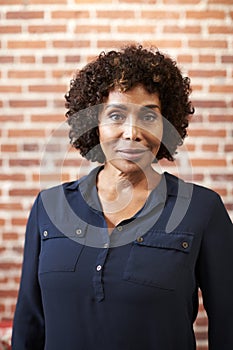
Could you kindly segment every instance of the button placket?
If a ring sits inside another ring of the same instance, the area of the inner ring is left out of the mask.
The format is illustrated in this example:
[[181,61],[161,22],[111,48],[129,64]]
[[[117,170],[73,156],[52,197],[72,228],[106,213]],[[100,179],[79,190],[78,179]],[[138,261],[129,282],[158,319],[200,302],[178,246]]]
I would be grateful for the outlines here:
[[104,266],[108,253],[109,249],[102,249],[97,258],[95,270],[94,269],[93,283],[94,293],[97,301],[99,302],[103,300],[104,298],[104,293],[103,282],[102,277],[103,279],[103,270]]

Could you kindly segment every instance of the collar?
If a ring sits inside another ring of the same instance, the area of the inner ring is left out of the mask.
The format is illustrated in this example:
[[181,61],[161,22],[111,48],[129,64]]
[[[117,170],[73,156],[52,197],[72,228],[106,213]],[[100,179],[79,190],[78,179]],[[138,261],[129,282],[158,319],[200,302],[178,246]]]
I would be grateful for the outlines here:
[[[188,183],[181,179],[167,172],[162,173],[162,178],[157,188],[157,190],[161,193],[163,198],[170,196],[185,198],[191,198],[192,194],[192,190],[193,185],[192,183]],[[96,179],[98,174],[103,168],[103,166],[98,166],[90,171],[89,175],[84,176],[78,180],[71,182],[65,184],[65,188],[68,190],[75,191],[81,187],[82,191],[81,190],[82,194],[89,192],[90,188],[96,187]],[[164,191],[166,188],[166,194]],[[153,193],[156,189],[151,192]],[[166,182],[166,187],[165,185]]]

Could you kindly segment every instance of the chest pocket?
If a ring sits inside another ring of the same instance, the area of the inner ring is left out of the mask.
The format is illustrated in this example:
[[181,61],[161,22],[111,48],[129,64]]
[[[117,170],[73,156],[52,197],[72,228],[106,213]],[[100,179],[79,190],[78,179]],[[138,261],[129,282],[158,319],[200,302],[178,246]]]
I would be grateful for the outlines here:
[[163,289],[174,290],[179,283],[183,283],[188,270],[189,255],[193,240],[193,233],[183,233],[177,232],[167,233],[160,231],[147,232],[148,233],[134,241],[130,252],[124,273],[123,279],[132,282],[152,286]]
[[83,245],[76,242],[71,236],[69,237],[63,234],[52,225],[43,228],[41,232],[41,250],[39,260],[39,274],[50,272],[70,272],[75,271],[78,260],[83,248]]

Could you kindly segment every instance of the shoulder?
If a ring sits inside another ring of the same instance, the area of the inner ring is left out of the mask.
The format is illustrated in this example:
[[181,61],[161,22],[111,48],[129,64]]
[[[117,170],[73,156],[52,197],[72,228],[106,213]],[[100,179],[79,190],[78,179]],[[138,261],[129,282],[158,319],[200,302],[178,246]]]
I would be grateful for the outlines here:
[[190,196],[194,196],[200,198],[214,200],[218,200],[220,197],[218,193],[211,189],[207,187],[191,182],[186,181],[183,179],[167,172],[165,174],[166,180],[168,184],[168,187],[175,188],[177,193],[179,193],[179,187],[183,187],[186,191],[180,192],[189,194]]
[[168,190],[168,196],[173,203],[173,208],[172,212],[177,222],[177,217],[181,218],[186,220],[188,226],[199,227],[206,227],[210,223],[214,224],[211,226],[216,226],[216,221],[222,225],[229,225],[230,220],[226,209],[220,195],[213,190],[204,186],[190,182],[187,182],[182,179],[171,174],[165,173],[166,178]]
[[170,191],[171,195],[175,196],[177,201],[179,199],[184,199],[185,205],[197,213],[200,213],[200,215],[207,215],[211,214],[216,207],[225,207],[219,194],[213,190],[207,187],[197,184],[193,182],[188,182],[180,178],[169,173],[165,174],[168,190],[168,196]]

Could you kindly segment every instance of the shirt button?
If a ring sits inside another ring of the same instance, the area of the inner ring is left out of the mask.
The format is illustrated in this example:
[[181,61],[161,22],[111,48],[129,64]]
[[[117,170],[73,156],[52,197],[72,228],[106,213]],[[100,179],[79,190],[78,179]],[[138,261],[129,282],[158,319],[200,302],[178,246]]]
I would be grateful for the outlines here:
[[102,268],[101,264],[100,266],[99,264],[96,268],[97,271],[100,271]]
[[75,231],[77,235],[81,235],[82,234],[82,230],[80,229],[76,229],[76,231]]
[[144,242],[142,241],[144,240],[143,237],[138,237],[137,240],[138,243]]
[[122,226],[118,226],[117,229],[120,233],[123,229],[123,227]]
[[183,243],[182,241],[182,247],[185,249],[187,249],[189,246],[188,242],[184,241]]
[[46,237],[48,236],[48,231],[46,230],[43,231],[43,236]]
[[108,248],[109,246],[108,242],[107,244],[106,242],[103,246],[104,248]]

